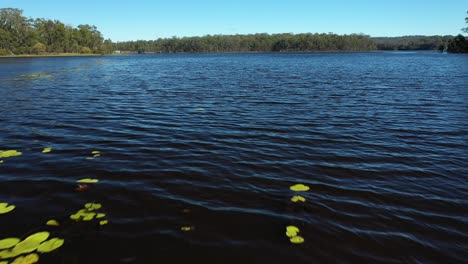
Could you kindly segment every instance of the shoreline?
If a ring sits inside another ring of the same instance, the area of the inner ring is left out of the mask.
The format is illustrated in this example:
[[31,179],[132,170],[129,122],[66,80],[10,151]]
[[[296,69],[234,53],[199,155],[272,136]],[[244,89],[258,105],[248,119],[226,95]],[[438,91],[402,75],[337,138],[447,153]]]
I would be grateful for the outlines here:
[[109,56],[113,54],[106,55],[98,54],[90,54],[70,53],[52,53],[50,54],[42,54],[38,55],[34,54],[30,54],[10,55],[1,55],[0,58],[31,58],[50,57],[90,57],[105,56]]

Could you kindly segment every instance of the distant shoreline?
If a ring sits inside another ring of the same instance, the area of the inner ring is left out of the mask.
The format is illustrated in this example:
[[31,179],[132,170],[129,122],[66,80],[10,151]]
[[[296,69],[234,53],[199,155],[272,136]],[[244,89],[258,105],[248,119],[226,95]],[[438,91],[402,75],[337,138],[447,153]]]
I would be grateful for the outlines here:
[[51,53],[49,54],[38,54],[40,55],[33,54],[29,54],[9,55],[1,55],[0,58],[28,58],[47,57],[91,57],[104,56],[108,56],[110,55],[95,54],[91,54],[71,53]]

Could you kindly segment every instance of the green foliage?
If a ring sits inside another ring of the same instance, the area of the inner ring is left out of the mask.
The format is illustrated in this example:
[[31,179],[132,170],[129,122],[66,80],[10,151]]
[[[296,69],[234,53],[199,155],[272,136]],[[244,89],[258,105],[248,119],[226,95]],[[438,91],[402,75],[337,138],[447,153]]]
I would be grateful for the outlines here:
[[[57,20],[51,20],[42,18],[34,19],[24,17],[22,9],[10,8],[0,8],[0,55],[29,54],[39,54],[47,52],[52,53],[80,53],[83,47],[87,48],[85,53],[90,53],[94,50],[98,51],[103,54],[109,54],[113,52],[109,48],[109,43],[105,43],[101,34],[95,26],[87,25],[80,25],[74,28],[63,23]],[[43,51],[43,46],[37,46],[38,43],[43,44],[47,50]],[[107,46],[102,48],[103,44]]]
[[92,52],[92,50],[88,47],[81,47],[80,52],[80,53],[85,54],[91,54]]
[[384,37],[372,38],[378,50],[435,50],[440,49],[441,46],[445,46],[448,41],[453,37],[451,36],[404,36],[402,37]]
[[114,43],[114,49],[118,50],[142,53],[148,52],[161,53],[191,53],[195,52],[199,53],[216,52],[280,52],[293,51],[300,52],[323,51],[363,51],[374,50],[375,46],[370,37],[362,34],[340,35],[330,33],[328,34],[314,34],[310,33],[300,34],[263,34],[237,35],[209,35],[201,37],[168,38],[146,41],[142,40]]
[[448,44],[448,52],[457,53],[467,53],[468,51],[468,42],[463,35],[459,34],[458,36],[451,40],[450,41]]
[[37,43],[32,47],[31,52],[34,54],[38,54],[36,55],[42,54],[46,52],[46,46],[44,44],[40,43]]

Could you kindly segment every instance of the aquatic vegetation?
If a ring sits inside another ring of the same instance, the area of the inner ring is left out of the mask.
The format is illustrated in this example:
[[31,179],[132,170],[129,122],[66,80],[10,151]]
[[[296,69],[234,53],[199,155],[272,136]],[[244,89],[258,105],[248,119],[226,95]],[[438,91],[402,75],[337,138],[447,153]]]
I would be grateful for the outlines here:
[[307,186],[303,184],[296,184],[292,186],[289,188],[293,191],[299,192],[308,191],[310,189],[309,186]]
[[15,209],[15,206],[13,205],[8,205],[8,203],[0,203],[0,214],[5,214],[9,212],[10,212]]
[[41,245],[37,248],[37,252],[43,253],[47,253],[57,249],[63,245],[64,244],[64,240],[59,238],[53,238],[51,239],[40,244]]
[[76,181],[79,183],[96,183],[100,180],[97,179],[85,178],[80,180]]
[[294,226],[287,226],[286,229],[286,236],[290,238],[290,242],[294,244],[300,244],[304,242],[305,241],[303,237],[299,236],[298,234],[300,231],[298,227]]
[[58,221],[54,219],[50,219],[52,220],[48,220],[46,223],[46,225],[51,226],[58,226],[60,225]]
[[305,202],[306,200],[307,199],[302,196],[296,195],[292,197],[291,200],[293,202]]
[[20,239],[18,238],[6,238],[1,240],[0,241],[0,250],[6,249],[10,248],[14,246],[20,242]]
[[21,256],[15,259],[11,264],[31,264],[36,263],[39,261],[39,257],[38,254],[34,253],[23,256]]
[[18,152],[17,150],[4,150],[6,151],[0,150],[0,158],[6,158],[18,156],[22,155],[22,152]]
[[15,245],[13,249],[11,251],[19,254],[28,253],[34,251],[39,247],[41,243],[47,240],[47,239],[50,235],[50,233],[46,231],[42,231],[44,232],[39,232],[32,235],[31,235],[22,241]]
[[94,156],[90,157],[86,157],[87,160],[92,160],[97,157],[100,157],[101,156],[101,152],[97,150],[93,150],[92,152],[91,150],[91,154]]
[[181,230],[186,232],[190,231],[194,229],[192,226],[184,226],[180,228],[182,229]]
[[108,223],[108,220],[102,218],[106,217],[106,214],[97,211],[102,208],[102,205],[98,203],[88,203],[84,205],[84,209],[80,209],[75,213],[70,215],[70,219],[74,220],[75,221],[81,221],[88,222],[94,220],[94,219],[99,220],[99,225],[104,225]]
[[52,148],[44,148],[42,151],[42,153],[48,153],[52,151]]
[[206,109],[202,108],[196,108],[195,111],[204,111]]

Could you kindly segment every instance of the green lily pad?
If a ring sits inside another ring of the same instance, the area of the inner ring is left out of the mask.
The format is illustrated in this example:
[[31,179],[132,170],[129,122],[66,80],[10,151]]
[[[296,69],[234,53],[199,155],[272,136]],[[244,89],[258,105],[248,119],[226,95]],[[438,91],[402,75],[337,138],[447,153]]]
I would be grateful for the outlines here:
[[44,232],[39,232],[32,235],[15,245],[15,246],[12,250],[12,251],[20,253],[20,254],[27,253],[31,252],[37,249],[43,241],[44,242],[50,236],[50,232],[42,231]]
[[72,214],[71,216],[70,214],[70,219],[75,220],[79,220],[81,216],[82,215],[76,214]]
[[292,202],[304,202],[307,200],[302,196],[301,196],[295,195],[297,196],[293,196],[291,199]]
[[291,238],[297,236],[297,232],[298,234],[300,230],[295,226],[287,226],[286,229],[286,235]]
[[103,213],[99,213],[96,215],[96,219],[97,219],[103,218],[107,215]]
[[307,186],[303,184],[297,184],[292,186],[289,188],[293,191],[301,192],[302,191],[308,191],[310,189],[309,186]]
[[8,261],[0,261],[0,264],[8,264]]
[[19,243],[21,240],[18,238],[7,238],[0,240],[0,250],[7,249],[12,247]]
[[100,151],[95,150],[91,152],[92,154],[97,155],[95,154],[100,154]]
[[19,152],[15,150],[6,150],[4,151],[0,150],[0,158],[6,158],[22,155],[22,152]]
[[103,226],[104,225],[108,224],[108,220],[103,220],[99,222],[99,225]]
[[57,238],[53,238],[49,240],[44,242],[38,247],[37,252],[43,253],[47,253],[59,248],[60,247],[64,244],[64,239]]
[[180,228],[182,229],[180,230],[187,232],[192,230],[194,228],[190,226],[184,226]]
[[294,244],[300,244],[304,242],[305,241],[303,237],[299,236],[295,236],[291,238],[290,237],[290,242]]
[[39,255],[35,253],[33,253],[25,256],[21,256],[15,259],[11,264],[30,264],[37,263],[39,260]]
[[83,217],[83,221],[90,221],[95,217],[96,213],[89,213]]
[[13,205],[8,205],[8,203],[0,203],[0,214],[4,214],[9,212],[15,209],[15,206]]
[[52,219],[48,221],[47,221],[46,225],[51,226],[59,226],[59,222],[57,220],[53,219]]
[[22,253],[11,250],[2,250],[4,251],[0,251],[0,259],[7,259],[15,257],[22,254]]
[[96,183],[100,180],[96,179],[86,178],[84,179],[79,180],[76,182],[81,183]]
[[52,151],[52,148],[44,148],[42,151],[42,153],[48,153]]
[[93,210],[97,210],[101,208],[102,206],[101,204],[97,203],[87,203],[86,205],[85,203],[85,208],[91,211]]

